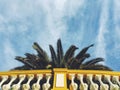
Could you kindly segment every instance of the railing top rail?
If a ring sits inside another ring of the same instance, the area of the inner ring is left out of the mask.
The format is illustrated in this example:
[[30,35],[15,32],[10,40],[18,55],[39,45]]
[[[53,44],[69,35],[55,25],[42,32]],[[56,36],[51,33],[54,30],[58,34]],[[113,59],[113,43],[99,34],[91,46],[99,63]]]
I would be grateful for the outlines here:
[[11,75],[15,74],[13,75],[26,74],[43,74],[52,73],[52,71],[50,70],[14,70],[16,71],[12,71],[0,72],[0,75],[10,75],[13,74]]
[[[119,75],[120,77],[120,72],[113,71],[109,71],[95,70],[75,70],[63,68],[57,69],[59,68],[55,68],[53,71],[55,74],[56,70],[58,72],[62,72],[66,71],[67,74],[73,73],[76,74],[95,74],[108,75],[114,75],[118,76]],[[14,70],[16,71],[12,71],[0,72],[0,75],[9,75],[13,74],[17,75],[22,74],[39,74],[37,73],[41,74],[52,73],[52,70]]]
[[119,75],[120,77],[120,72],[112,71],[108,71],[96,70],[68,70],[67,73],[71,73],[80,74],[95,74],[108,75],[114,75],[118,76]]

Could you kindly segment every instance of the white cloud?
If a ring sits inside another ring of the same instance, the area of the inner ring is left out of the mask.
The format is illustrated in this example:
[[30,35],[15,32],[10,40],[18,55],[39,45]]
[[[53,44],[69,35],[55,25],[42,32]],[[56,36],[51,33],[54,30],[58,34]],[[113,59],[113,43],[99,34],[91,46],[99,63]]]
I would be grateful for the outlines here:
[[[81,9],[79,8],[83,8],[81,7],[85,4],[85,0],[69,0],[66,4],[66,9],[65,7],[66,13],[66,14],[68,17],[72,17],[75,16],[77,11]],[[86,3],[87,3],[87,2],[86,1]]]
[[106,27],[107,26],[108,14],[108,0],[104,0],[106,1],[102,2],[103,5],[101,5],[102,7],[101,15],[99,25],[99,30],[97,38],[96,42],[97,40],[96,51],[96,56],[99,57],[97,56],[102,57],[106,59],[106,44],[105,35],[108,31]]
[[[50,39],[54,42],[56,39],[54,38],[58,38],[62,36],[63,36],[64,33],[66,33],[67,29],[66,23],[64,19],[65,16],[74,16],[79,8],[80,7],[81,7],[84,1],[85,0],[75,0],[77,1],[71,0],[53,0],[52,1],[46,0],[42,1],[38,0],[35,2],[31,0],[32,1],[26,0],[23,2],[19,0],[16,1],[4,1],[4,12],[3,19],[7,20],[6,21],[4,25],[1,26],[4,27],[0,30],[4,31],[11,32],[21,32],[29,30],[28,28],[29,26],[29,21],[26,21],[27,18],[30,17],[34,19],[39,17],[34,16],[40,12],[42,13],[44,12],[45,13],[46,23],[46,28],[44,30],[49,33],[52,39]],[[11,21],[14,23],[19,22],[20,22],[18,26],[16,27],[14,24],[10,25]],[[41,21],[36,24],[38,24],[42,23],[42,21]],[[36,26],[35,29],[39,27],[40,26]],[[43,11],[43,12],[41,12],[41,8]],[[19,31],[16,30],[17,27]],[[2,23],[3,25],[3,20]],[[6,25],[8,26],[3,26]],[[42,17],[41,15],[40,17]],[[40,27],[39,29],[41,29]],[[41,35],[41,32],[40,33]]]
[[[9,40],[6,40],[6,42],[5,40],[3,44],[4,48],[3,47],[4,52],[3,50],[4,58],[3,56],[4,61],[2,62],[4,62],[2,68],[0,69],[4,71],[5,70],[9,70],[19,65],[20,65],[20,63],[14,60],[14,59],[16,55],[16,53],[12,45]],[[1,60],[2,60],[2,59],[1,58]]]
[[116,45],[114,47],[109,54],[110,54],[111,57],[115,57],[113,58],[119,60],[120,58],[120,44]]
[[116,46],[120,45],[120,0],[114,0],[114,14],[113,12],[114,16],[115,23],[114,21],[115,27],[115,35],[114,33],[115,40],[118,42],[115,42]]
[[120,6],[120,0],[114,0],[114,19],[117,23],[115,24],[118,24],[120,18],[120,14],[119,16],[120,12],[120,8],[119,10]]
[[[21,48],[24,48],[24,46],[28,46],[30,40],[34,39],[38,42],[39,41],[41,46],[47,50],[48,52],[48,44],[56,45],[55,44],[58,38],[60,38],[67,34],[67,28],[65,18],[67,16],[71,17],[74,16],[79,9],[83,3],[84,0],[62,0],[35,0],[37,1],[31,0],[27,0],[23,1],[19,0],[13,0],[12,1],[6,0],[3,1],[0,1],[0,6],[2,6],[3,10],[2,14],[0,11],[0,32],[2,32],[5,36],[7,38],[3,38],[7,41],[4,42],[2,41],[4,47],[3,49],[5,57],[4,55],[5,64],[6,62],[8,66],[3,66],[3,70],[7,70],[14,67],[18,65],[19,63],[14,60],[14,57],[17,55],[15,54],[20,52],[15,51],[13,46],[17,46],[13,43],[13,44],[9,41],[13,39],[17,42],[18,38],[18,37],[14,37],[16,33],[19,33],[19,35],[23,35],[19,37],[22,37],[23,36],[23,38],[19,38],[19,43],[22,43]],[[30,35],[27,33],[28,34],[24,33],[29,30],[31,32],[35,32],[31,35],[29,39],[27,39],[25,38]],[[7,37],[12,36],[9,38]],[[28,41],[24,41],[27,40],[29,40]],[[20,51],[19,49],[18,51]],[[4,65],[4,63],[2,64]],[[42,19],[43,18],[45,19]],[[45,26],[42,26],[43,25]],[[22,34],[23,33],[25,34]]]
[[[46,17],[45,21],[46,20],[44,32],[40,32],[38,36],[38,39],[41,43],[43,47],[44,45],[44,48],[47,48],[48,46],[48,44],[52,44],[55,45],[55,44],[57,40],[57,39],[62,37],[63,38],[65,34],[66,36],[67,32],[69,32],[66,21],[65,22],[65,18],[66,16],[70,17],[74,16],[82,5],[83,4],[83,0],[75,0],[77,1],[71,0],[62,0],[64,1],[59,0],[55,0],[51,1],[47,0],[43,0],[45,1],[41,2],[42,4],[42,8],[43,10],[46,14],[45,19]],[[43,40],[47,40],[45,41],[41,41],[40,38],[42,38]],[[48,52],[48,49],[47,50]]]
[[112,34],[113,36],[114,43],[113,44],[114,46],[111,51],[110,55],[116,59],[118,59],[116,60],[120,59],[120,0],[114,0],[113,6],[114,4],[114,10],[113,14],[114,18],[113,16],[115,28],[114,29],[114,33]]

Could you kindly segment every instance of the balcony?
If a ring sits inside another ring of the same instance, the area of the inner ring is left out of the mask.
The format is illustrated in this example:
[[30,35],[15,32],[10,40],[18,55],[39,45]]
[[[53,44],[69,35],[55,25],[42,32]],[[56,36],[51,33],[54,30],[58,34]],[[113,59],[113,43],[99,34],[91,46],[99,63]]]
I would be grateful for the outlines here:
[[85,70],[69,70],[65,68],[55,68],[53,71],[49,70],[32,70],[20,71],[16,71],[0,72],[0,90],[120,90],[120,72],[104,71]]

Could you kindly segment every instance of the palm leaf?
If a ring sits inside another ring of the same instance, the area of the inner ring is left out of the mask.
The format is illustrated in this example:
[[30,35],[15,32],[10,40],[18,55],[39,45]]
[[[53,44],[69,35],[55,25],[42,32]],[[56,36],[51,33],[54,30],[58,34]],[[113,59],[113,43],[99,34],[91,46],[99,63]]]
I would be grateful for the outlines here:
[[75,58],[72,59],[72,61],[70,60],[69,59],[68,64],[70,62],[71,63],[70,66],[70,67],[74,69],[78,69],[81,65],[86,59],[87,58],[91,56],[88,54],[86,54],[78,60]]
[[86,57],[87,59],[90,55],[89,54],[85,54],[83,57],[78,60],[76,58],[72,58],[72,60],[69,60],[68,63],[70,62],[70,64],[69,64],[72,69],[78,69],[80,66],[84,61],[85,59],[86,61]]
[[77,54],[75,58],[79,60],[81,58],[82,58],[87,51],[90,47],[94,46],[94,44],[91,44],[91,45],[82,49],[78,54],[78,56]]
[[50,50],[51,54],[51,56],[52,60],[56,67],[58,66],[57,57],[57,56],[53,47],[51,46],[53,45],[49,45]]
[[63,57],[63,50],[60,38],[57,43],[57,55],[59,65],[61,62],[59,61],[62,61]]
[[78,49],[76,46],[72,45],[70,47],[66,52],[64,58],[65,62],[66,62],[73,57],[76,49]]
[[102,58],[96,58],[94,59],[93,59],[84,63],[86,65],[93,65],[99,62],[104,61],[104,59]]
[[44,60],[44,59],[37,56],[37,55],[27,53],[24,55],[28,56],[25,58],[29,59],[29,62],[36,66],[36,68],[42,69],[46,67],[45,66],[50,62],[46,62],[46,60]]
[[[29,63],[33,64],[33,65],[37,67],[35,68],[43,68],[44,66],[42,65],[47,65],[47,63],[44,59],[40,58],[36,55],[28,53],[25,53],[26,57],[26,59],[27,59]],[[42,63],[42,64],[41,65],[41,63]]]
[[[74,58],[78,61],[79,65],[83,63],[86,59],[87,58],[91,57],[89,56],[91,55],[87,53],[85,54],[80,58],[78,59]],[[78,67],[79,67],[79,66],[78,65]]]
[[34,60],[36,59],[36,55],[28,53],[25,53],[26,58],[28,58]]
[[100,64],[97,64],[95,65],[83,66],[82,70],[83,69],[88,70],[106,70],[111,71],[113,70],[108,67]]
[[46,62],[50,61],[48,59],[48,57],[46,53],[38,44],[39,43],[34,42],[33,47],[38,53],[38,55],[41,59],[42,57]]
[[73,63],[75,59],[74,57],[73,57],[69,59],[65,65],[66,68],[73,69],[73,66],[72,68],[73,64]]
[[70,69],[78,69],[79,63],[75,58],[71,58],[70,60],[69,58],[68,64],[67,64]]
[[33,68],[28,67],[30,66],[24,65],[22,66],[17,67],[13,69],[10,70],[31,70]]
[[29,62],[29,59],[24,58],[22,57],[16,56],[16,58],[15,59],[19,61],[32,68],[35,69],[36,67],[34,64]]
[[49,47],[51,54],[51,58],[52,60],[50,61],[46,53],[36,42],[33,44],[33,48],[37,51],[38,54],[36,55],[28,53],[25,54],[26,57],[24,58],[19,56],[18,55],[15,59],[23,63],[25,65],[18,67],[14,68],[15,70],[17,69],[21,70],[21,69],[25,70],[32,69],[43,69],[50,68],[52,69],[57,67],[58,68],[62,68],[75,69],[92,70],[112,70],[108,67],[100,64],[99,62],[104,61],[104,59],[102,58],[96,58],[91,60],[84,63],[85,59],[90,57],[90,54],[89,53],[85,53],[87,52],[89,48],[93,46],[93,44],[92,44],[89,46],[84,48],[75,56],[74,56],[76,49],[78,49],[75,45],[71,45],[66,52],[64,56],[64,54],[62,46],[61,41],[62,40],[58,39],[57,44],[57,54],[55,51],[52,45],[49,45]]

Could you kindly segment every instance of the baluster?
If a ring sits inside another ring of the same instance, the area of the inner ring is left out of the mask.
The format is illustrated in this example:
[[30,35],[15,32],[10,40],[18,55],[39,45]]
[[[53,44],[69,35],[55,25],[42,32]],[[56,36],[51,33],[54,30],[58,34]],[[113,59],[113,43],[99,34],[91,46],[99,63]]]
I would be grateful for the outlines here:
[[2,85],[8,78],[8,76],[6,75],[2,76],[1,75],[2,81],[0,83],[0,90]]
[[46,84],[45,82],[42,86],[43,90],[49,90],[50,88],[50,83],[49,83],[51,76],[51,74],[46,74],[46,80],[47,78]]
[[119,76],[112,76],[112,82],[118,84],[119,88],[120,86]]
[[111,79],[111,76],[109,75],[105,75],[104,78],[109,84],[110,86],[109,85],[110,89],[111,90],[119,90],[119,86],[115,84],[112,83],[110,79]]
[[108,90],[109,88],[109,86],[108,85],[103,83],[102,80],[102,75],[95,75],[95,79],[99,81],[100,85],[100,90]]
[[83,82],[83,75],[82,74],[78,74],[77,77],[79,79],[80,83],[80,88],[78,89],[83,90],[88,90],[88,85],[87,84]]
[[16,75],[12,75],[11,77],[10,75],[11,79],[10,82],[8,84],[4,84],[2,87],[2,90],[9,90],[11,87],[12,82],[18,77]]
[[30,84],[31,80],[35,77],[34,76],[33,74],[28,74],[27,77],[28,79],[27,83],[22,85],[22,90],[30,90]]
[[19,82],[16,84],[12,85],[12,90],[19,90],[21,85],[21,84],[25,78],[27,76],[25,75],[19,75]]
[[90,90],[98,90],[98,85],[97,84],[93,82],[92,77],[93,79],[93,75],[92,74],[88,74],[87,77],[86,77],[88,82],[90,86]]
[[37,74],[37,82],[32,85],[32,90],[40,90],[40,83],[39,85],[41,78],[42,80],[43,76],[42,74]]
[[70,90],[77,90],[78,86],[74,81],[75,77],[75,74],[69,74],[69,78],[71,81],[70,87],[69,85]]

